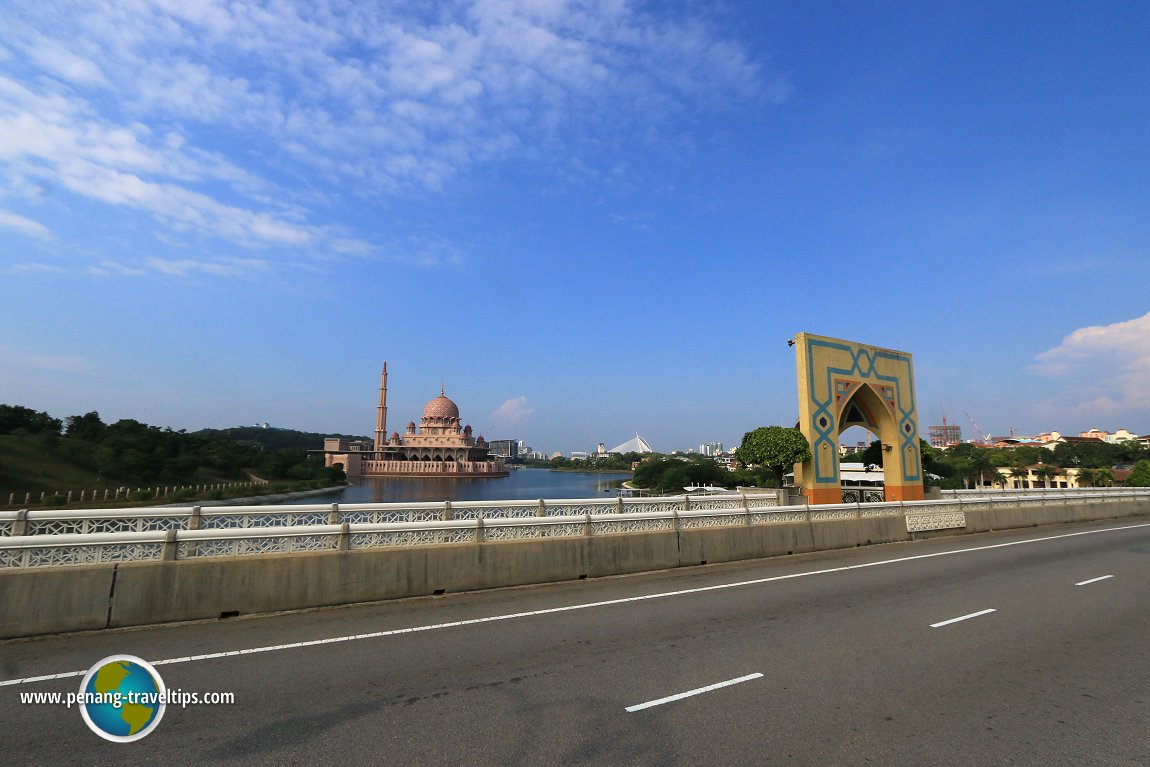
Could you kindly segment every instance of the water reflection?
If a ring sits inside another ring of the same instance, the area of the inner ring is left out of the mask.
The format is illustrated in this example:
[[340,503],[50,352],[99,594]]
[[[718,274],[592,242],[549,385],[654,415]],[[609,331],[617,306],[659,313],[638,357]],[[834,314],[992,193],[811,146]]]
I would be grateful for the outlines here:
[[356,478],[352,486],[328,495],[298,499],[298,503],[340,502],[347,503],[434,502],[473,500],[519,500],[585,498],[602,497],[612,492],[618,482],[629,477],[629,473],[590,473],[556,472],[546,469],[517,469],[504,478],[420,478],[390,477]]

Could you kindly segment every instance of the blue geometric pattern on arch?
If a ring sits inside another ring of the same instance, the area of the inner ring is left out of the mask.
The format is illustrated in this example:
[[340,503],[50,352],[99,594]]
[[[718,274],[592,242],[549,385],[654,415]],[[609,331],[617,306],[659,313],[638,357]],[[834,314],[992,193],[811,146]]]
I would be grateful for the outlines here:
[[[902,443],[900,448],[905,456],[906,448],[915,446],[918,434],[915,424],[916,405],[914,397],[913,367],[908,355],[876,350],[874,356],[868,348],[853,348],[846,344],[833,343],[807,338],[809,398],[817,406],[811,417],[813,430],[816,436],[812,448],[815,482],[839,482],[838,460],[831,461],[830,472],[825,474],[818,448],[824,443],[835,449],[837,433],[836,417],[832,409],[835,399],[834,375],[844,375],[880,381],[893,385],[896,393],[896,406],[899,414],[897,426]],[[816,346],[845,351],[852,356],[852,367],[847,369],[829,367],[825,370],[828,396],[825,401],[818,398],[814,388],[814,367],[812,349]],[[904,396],[897,377],[878,375],[874,369],[876,357],[891,360],[906,365],[911,390]],[[921,464],[916,450],[911,453],[916,457],[914,466],[904,465],[903,480],[908,483],[921,481]]]

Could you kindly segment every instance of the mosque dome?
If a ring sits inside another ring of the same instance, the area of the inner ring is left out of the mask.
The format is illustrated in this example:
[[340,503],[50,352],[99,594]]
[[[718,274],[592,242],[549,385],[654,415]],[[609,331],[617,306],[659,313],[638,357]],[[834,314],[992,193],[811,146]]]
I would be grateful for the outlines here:
[[459,419],[459,410],[457,405],[450,399],[445,396],[442,388],[440,395],[428,402],[423,412],[422,419]]

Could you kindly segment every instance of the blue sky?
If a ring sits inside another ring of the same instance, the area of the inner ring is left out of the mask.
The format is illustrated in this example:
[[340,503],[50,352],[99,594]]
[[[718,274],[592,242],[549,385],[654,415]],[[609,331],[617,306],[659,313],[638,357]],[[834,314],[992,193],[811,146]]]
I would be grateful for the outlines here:
[[993,434],[1123,428],[1150,434],[1150,89],[1150,6],[1138,3],[809,3],[492,0],[477,2],[15,2],[0,9],[0,400],[63,416],[86,412],[190,430],[260,422],[311,431],[371,432],[380,364],[389,361],[391,428],[415,419],[442,383],[475,429],[491,438],[519,437],[542,450],[585,450],[643,435],[660,451],[739,441],[744,431],[797,418],[794,356],[785,341],[801,330],[908,351],[915,357],[922,431],[945,413],[973,436],[967,413]]

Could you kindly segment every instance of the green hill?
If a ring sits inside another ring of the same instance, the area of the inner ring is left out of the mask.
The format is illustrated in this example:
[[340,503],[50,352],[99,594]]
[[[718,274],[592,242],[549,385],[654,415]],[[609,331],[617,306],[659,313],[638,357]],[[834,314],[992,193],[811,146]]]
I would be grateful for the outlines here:
[[189,433],[193,437],[201,437],[206,439],[221,438],[240,443],[249,443],[261,445],[265,450],[296,449],[312,450],[322,448],[325,437],[340,436],[355,440],[367,440],[367,437],[329,433],[323,434],[297,431],[289,429],[270,427],[247,426],[222,429],[205,429]]
[[320,449],[325,435],[291,430],[250,427],[189,433],[147,425],[127,418],[108,425],[94,412],[61,420],[19,406],[0,405],[0,507],[9,506],[10,499],[19,507],[30,494],[31,503],[39,503],[41,494],[98,493],[119,488],[198,486],[248,482],[254,474],[262,479],[328,487],[345,481],[341,471],[324,468],[321,455],[307,451]]
[[43,491],[54,492],[58,490],[82,489],[110,486],[106,479],[90,469],[62,460],[38,440],[7,435],[0,436],[0,504],[6,504],[10,493],[19,492],[22,499],[25,492],[32,492],[35,498]]

